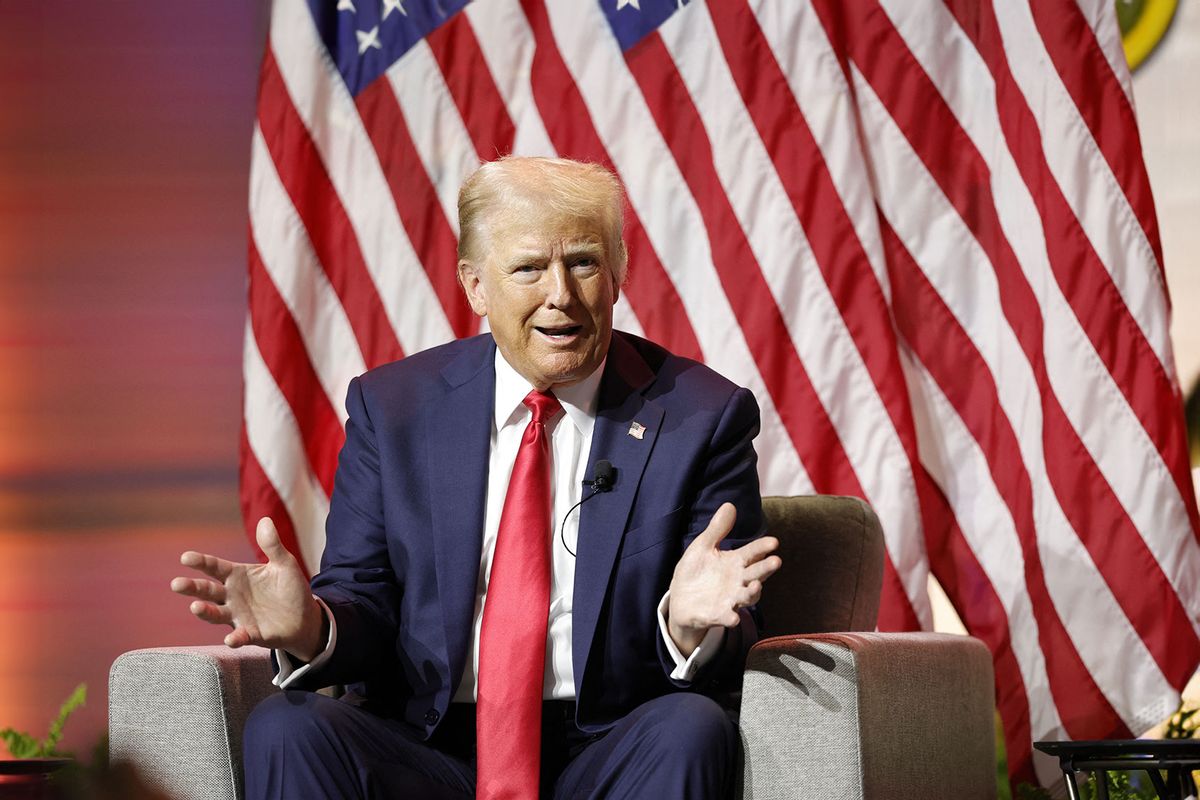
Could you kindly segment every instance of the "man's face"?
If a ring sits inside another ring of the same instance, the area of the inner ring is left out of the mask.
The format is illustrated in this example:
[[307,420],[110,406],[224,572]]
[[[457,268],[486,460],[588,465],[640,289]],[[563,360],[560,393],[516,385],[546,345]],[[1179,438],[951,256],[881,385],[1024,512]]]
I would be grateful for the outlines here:
[[485,222],[486,235],[481,238],[481,253],[472,261],[464,260],[459,263],[459,276],[475,313],[486,316],[497,345],[508,362],[538,390],[569,386],[587,377],[600,365],[608,351],[612,327],[612,309],[619,293],[604,245],[604,228],[601,220],[560,214],[533,198],[490,212]]

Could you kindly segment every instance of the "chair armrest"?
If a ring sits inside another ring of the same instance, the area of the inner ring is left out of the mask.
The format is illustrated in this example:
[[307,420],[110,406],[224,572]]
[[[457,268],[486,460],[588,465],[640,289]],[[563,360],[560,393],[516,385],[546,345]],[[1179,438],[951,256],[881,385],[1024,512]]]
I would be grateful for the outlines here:
[[917,797],[929,800],[996,797],[992,665],[987,647],[971,637],[931,633],[834,633],[769,638],[756,644],[748,656],[739,721],[743,755],[743,798],[757,800],[814,795],[835,800]]
[[234,650],[222,646],[204,646],[135,650],[119,656],[109,672],[109,743],[111,760],[132,763],[147,782],[177,800],[237,800],[242,797],[242,731],[249,712],[262,698],[275,691],[269,650],[251,646]]

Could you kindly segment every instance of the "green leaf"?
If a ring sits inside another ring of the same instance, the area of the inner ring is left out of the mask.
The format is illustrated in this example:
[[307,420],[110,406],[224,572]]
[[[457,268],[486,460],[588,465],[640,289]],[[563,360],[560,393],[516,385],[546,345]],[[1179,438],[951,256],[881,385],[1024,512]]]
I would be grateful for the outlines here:
[[69,716],[86,702],[86,684],[81,683],[74,690],[60,708],[58,716],[52,723],[47,737],[42,744],[42,749],[47,756],[55,753],[55,749],[62,736],[64,727]]
[[0,730],[0,737],[4,742],[12,756],[16,758],[32,758],[40,755],[40,745],[33,737],[28,734],[9,728]]
[[60,708],[57,718],[52,722],[46,739],[39,743],[32,735],[9,728],[0,730],[0,739],[4,742],[12,756],[16,758],[35,758],[59,755],[55,748],[61,738],[66,721],[72,713],[86,703],[86,684],[79,684]]

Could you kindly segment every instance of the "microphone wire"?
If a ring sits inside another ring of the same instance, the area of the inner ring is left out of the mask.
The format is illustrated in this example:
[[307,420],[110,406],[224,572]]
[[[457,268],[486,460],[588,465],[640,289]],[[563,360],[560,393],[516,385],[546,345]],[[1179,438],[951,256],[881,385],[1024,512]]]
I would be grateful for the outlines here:
[[[565,536],[565,525],[567,520],[572,512],[581,507],[583,503],[601,493],[611,489],[601,489],[591,486],[591,493],[584,497],[569,509],[564,518],[560,527],[560,539],[564,548],[573,557],[577,557],[576,552],[571,550],[566,541]],[[591,482],[584,482],[590,484]]]

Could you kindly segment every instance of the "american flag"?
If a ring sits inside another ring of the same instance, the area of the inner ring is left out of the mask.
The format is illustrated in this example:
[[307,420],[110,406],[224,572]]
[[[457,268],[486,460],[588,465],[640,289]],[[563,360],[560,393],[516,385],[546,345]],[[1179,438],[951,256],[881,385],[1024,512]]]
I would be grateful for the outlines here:
[[756,394],[765,415],[758,448],[765,493],[840,493],[867,498],[884,522],[887,551],[881,630],[930,628],[929,575],[937,577],[970,632],[991,647],[1012,779],[1050,781],[1055,771],[1030,755],[1033,740],[1139,734],[1168,715],[1200,660],[1198,523],[1170,341],[1160,242],[1112,0],[274,0],[253,141],[241,496],[247,527],[268,514],[311,570],[318,565],[350,379],[368,368],[479,330],[455,281],[456,189],[481,161],[507,153],[569,156],[612,166],[627,187],[630,277],[615,311],[615,324],[708,363]]

